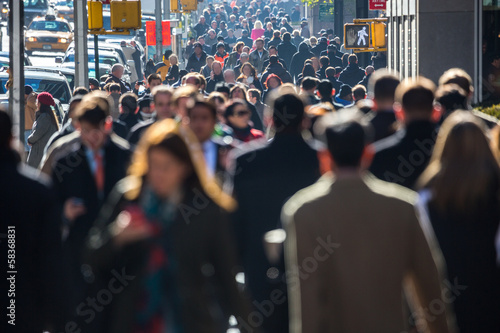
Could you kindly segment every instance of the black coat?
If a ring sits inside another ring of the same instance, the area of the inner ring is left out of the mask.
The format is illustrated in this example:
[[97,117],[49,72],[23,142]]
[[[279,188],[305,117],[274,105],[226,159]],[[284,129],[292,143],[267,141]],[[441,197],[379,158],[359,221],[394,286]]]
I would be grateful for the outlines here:
[[[246,321],[249,311],[249,307],[237,287],[234,274],[237,261],[234,241],[227,213],[219,207],[204,193],[197,189],[185,190],[185,196],[177,208],[175,220],[163,233],[164,244],[175,257],[175,266],[172,278],[178,293],[177,308],[181,310],[176,319],[181,321],[185,333],[214,333],[226,331],[228,319],[231,314]],[[136,314],[147,268],[146,265],[151,254],[150,246],[154,240],[147,240],[127,245],[119,250],[114,247],[108,227],[126,206],[139,204],[139,200],[127,200],[124,195],[128,179],[124,179],[114,190],[96,222],[91,234],[99,241],[94,243],[89,238],[85,259],[98,279],[106,283],[113,278],[111,271],[123,271],[134,278],[127,281],[127,287],[121,292],[114,295],[115,299],[102,314],[104,325],[102,332],[111,333],[122,333],[133,332]],[[156,241],[163,240],[158,237]]]
[[437,128],[434,123],[427,121],[412,121],[407,127],[384,139],[375,143],[375,155],[371,165],[370,170],[375,176],[384,181],[393,182],[414,190],[415,183],[427,166],[431,157],[437,134]]
[[283,66],[279,63],[275,64],[273,64],[268,66],[266,71],[262,74],[261,82],[264,86],[265,81],[266,82],[267,78],[270,74],[274,74],[278,76],[282,81],[284,83],[293,83],[292,77],[290,75]]
[[[77,316],[75,312],[77,306],[86,296],[88,286],[83,277],[81,269],[81,257],[84,243],[89,231],[98,215],[99,211],[115,184],[125,176],[130,157],[130,152],[127,142],[113,134],[111,134],[104,146],[103,164],[104,168],[104,188],[102,197],[99,197],[94,176],[91,170],[82,144],[76,149],[57,161],[52,171],[52,177],[57,195],[57,199],[61,206],[70,198],[78,198],[82,200],[87,211],[67,226],[67,235],[63,243],[65,275],[65,280],[69,287],[65,297],[69,300],[68,317],[81,320],[88,317]],[[95,325],[99,325],[99,321],[95,321]],[[91,330],[93,326],[86,326]]]
[[220,82],[224,82],[224,77],[222,73],[219,75],[214,75],[214,79],[210,78],[208,80],[206,89],[207,93],[210,93],[214,91],[215,89],[216,84]]
[[106,79],[105,84],[112,83],[117,83],[119,84],[121,89],[121,93],[124,94],[129,91],[130,91],[130,88],[125,84],[123,80],[120,79],[112,74],[109,74],[109,76],[107,80]]
[[365,75],[365,71],[362,69],[356,64],[350,64],[340,73],[339,80],[345,84],[350,85],[348,86],[353,87],[356,85],[363,79]]
[[373,127],[374,131],[374,142],[378,141],[387,137],[395,133],[396,129],[397,120],[395,114],[393,110],[379,110],[377,111],[373,111],[369,112],[366,116],[369,121]]
[[297,52],[297,47],[290,42],[287,42],[283,41],[282,43],[278,45],[278,53],[280,57],[282,57],[286,64],[291,64],[292,59],[293,55]]
[[189,57],[188,62],[186,66],[186,70],[189,72],[200,72],[202,65],[203,67],[206,63],[206,59],[207,55],[205,52],[201,52],[200,59],[197,59],[196,54],[194,53]]
[[[61,287],[62,275],[61,256],[61,225],[60,212],[55,195],[49,180],[30,167],[21,165],[19,156],[11,150],[0,149],[0,224],[2,236],[0,243],[2,278],[0,282],[0,288],[3,294],[0,300],[3,317],[0,321],[0,332],[41,332],[48,329],[50,324],[58,332],[63,330],[64,321],[61,316],[64,291]],[[7,321],[13,319],[8,316],[11,299],[15,300],[15,326],[9,325]],[[10,280],[6,279],[14,274],[15,295],[10,292]],[[14,236],[15,242],[10,248],[8,241]],[[18,271],[12,274],[7,271]]]
[[326,42],[321,42],[319,43],[311,49],[311,52],[319,59],[321,55],[321,52],[327,49],[327,45],[328,46]]
[[290,73],[293,78],[297,79],[297,77],[302,71],[304,66],[304,62],[308,59],[311,59],[315,55],[309,50],[309,46],[304,42],[302,42],[299,46],[299,51],[293,55],[290,65]]
[[[286,286],[281,279],[281,276],[273,280],[267,277],[267,270],[275,265],[270,264],[264,252],[263,237],[266,232],[281,227],[280,216],[282,207],[287,200],[299,190],[314,183],[319,177],[319,163],[317,157],[317,151],[299,135],[278,135],[269,144],[265,144],[255,147],[248,146],[247,150],[236,158],[234,167],[231,172],[233,181],[233,192],[239,204],[233,220],[239,252],[245,272],[246,283],[253,299],[259,302],[270,299],[270,295],[273,290],[280,290],[286,295]],[[280,305],[274,304],[275,308],[270,316],[265,316],[263,327],[266,332],[288,332],[288,316],[287,301]],[[278,266],[282,274],[283,267],[281,262]]]

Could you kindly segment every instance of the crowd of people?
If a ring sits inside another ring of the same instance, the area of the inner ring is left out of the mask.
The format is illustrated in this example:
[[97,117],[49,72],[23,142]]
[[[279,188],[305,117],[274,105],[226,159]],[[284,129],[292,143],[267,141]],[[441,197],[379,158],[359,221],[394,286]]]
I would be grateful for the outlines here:
[[[243,2],[243,6],[211,5],[193,28],[197,36],[186,49],[187,69],[179,70],[178,57],[169,51],[158,70],[144,69],[146,80],[129,87],[122,82],[123,66],[116,65],[102,83],[92,78],[88,87],[76,87],[64,120],[55,115],[53,97],[48,93],[36,94],[30,86],[25,86],[26,147],[16,144],[9,115],[0,110],[0,213],[3,227],[16,226],[16,332],[218,332],[236,329],[243,333],[252,332],[500,332],[500,127],[497,120],[471,109],[472,79],[462,69],[452,68],[443,74],[438,85],[423,77],[404,80],[382,68],[379,54],[362,70],[355,54],[341,53],[342,47],[331,31],[320,31],[319,40],[311,36],[305,20],[296,32],[289,23],[300,21],[300,7],[286,13],[274,0],[267,4],[259,0]],[[3,278],[4,290],[9,290],[9,280]],[[1,242],[2,253],[7,253],[7,243]]]

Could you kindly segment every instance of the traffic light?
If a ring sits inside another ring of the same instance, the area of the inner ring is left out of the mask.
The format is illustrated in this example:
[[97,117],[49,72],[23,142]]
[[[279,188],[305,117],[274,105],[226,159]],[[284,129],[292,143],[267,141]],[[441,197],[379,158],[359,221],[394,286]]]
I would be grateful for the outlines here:
[[180,12],[179,5],[179,1],[177,0],[170,0],[170,11],[174,13],[178,13]]
[[346,49],[357,49],[370,48],[370,35],[371,31],[369,23],[364,24],[344,24],[344,44]]
[[102,3],[98,1],[87,1],[88,9],[88,29],[93,30],[98,30],[103,28],[103,18]]
[[373,47],[375,47],[382,48],[386,46],[386,36],[385,38],[386,25],[383,23],[377,22],[375,22],[371,24],[372,30],[372,41]]
[[198,2],[197,0],[180,0],[182,9],[183,12],[192,11],[196,11]]
[[116,1],[110,1],[111,25],[111,30],[128,29],[141,29],[141,4],[140,0]]

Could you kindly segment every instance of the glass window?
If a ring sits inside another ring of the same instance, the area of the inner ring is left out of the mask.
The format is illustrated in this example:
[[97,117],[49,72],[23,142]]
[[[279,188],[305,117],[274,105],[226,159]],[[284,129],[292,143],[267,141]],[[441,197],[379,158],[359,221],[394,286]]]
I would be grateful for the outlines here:
[[44,80],[29,78],[25,78],[25,84],[32,86],[33,90],[38,93],[43,92],[47,92],[51,93],[53,97],[59,99],[62,104],[68,104],[71,97],[69,89],[65,81]]
[[29,29],[32,30],[55,31],[62,32],[70,32],[71,30],[68,24],[64,22],[58,21],[34,21],[30,24]]
[[47,8],[48,6],[47,0],[24,0],[24,7],[27,8]]

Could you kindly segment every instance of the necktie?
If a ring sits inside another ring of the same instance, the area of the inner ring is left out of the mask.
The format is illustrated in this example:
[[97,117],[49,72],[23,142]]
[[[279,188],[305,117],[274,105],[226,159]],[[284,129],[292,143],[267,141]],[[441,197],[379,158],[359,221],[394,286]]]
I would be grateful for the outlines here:
[[96,186],[99,192],[102,192],[104,189],[104,170],[102,160],[102,156],[99,152],[95,152],[94,155],[94,159],[96,168],[95,171],[94,175],[96,183]]

